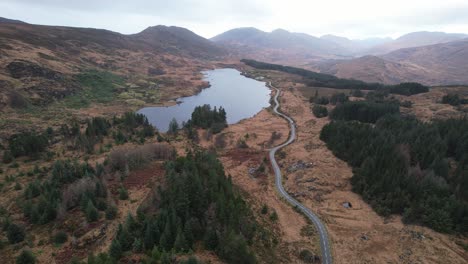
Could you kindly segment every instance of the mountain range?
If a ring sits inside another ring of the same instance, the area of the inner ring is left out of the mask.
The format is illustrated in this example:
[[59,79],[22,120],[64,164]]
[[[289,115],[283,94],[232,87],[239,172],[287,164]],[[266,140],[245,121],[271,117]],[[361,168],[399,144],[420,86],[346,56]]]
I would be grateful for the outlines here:
[[248,58],[269,62],[301,67],[342,77],[387,83],[396,83],[406,81],[416,81],[430,85],[438,85],[468,83],[467,67],[468,51],[468,35],[437,32],[415,32],[404,35],[396,39],[386,38],[376,38],[355,40],[333,35],[326,35],[319,37],[278,29],[271,32],[266,32],[252,27],[231,29],[208,40],[185,28],[161,26],[150,27],[137,34],[127,35],[100,29],[34,25],[11,19],[0,18],[0,64],[0,78],[11,82],[7,67],[12,61],[21,60],[41,65],[52,70],[68,73],[77,73],[81,68],[92,67],[114,70],[125,74],[134,73],[146,73],[153,67],[169,70],[189,64],[197,66],[207,62],[228,61]]
[[326,35],[319,38],[301,33],[292,33],[281,29],[270,32],[266,32],[253,28],[240,28],[230,30],[210,39],[240,57],[248,57],[268,62],[303,67],[320,72],[332,74],[344,78],[352,78],[370,82],[379,82],[391,84],[402,82],[416,81],[429,85],[439,85],[468,83],[466,58],[468,60],[468,35],[439,32],[415,32],[404,35],[394,40],[389,38],[380,38],[357,40],[331,35]]

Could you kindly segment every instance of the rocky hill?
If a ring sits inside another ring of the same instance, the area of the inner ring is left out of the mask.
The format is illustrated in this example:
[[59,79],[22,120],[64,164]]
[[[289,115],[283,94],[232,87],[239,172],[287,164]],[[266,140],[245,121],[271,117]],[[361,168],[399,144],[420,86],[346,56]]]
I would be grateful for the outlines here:
[[398,50],[381,56],[366,56],[350,60],[338,60],[325,62],[314,65],[322,72],[332,74],[342,78],[351,78],[358,79],[370,82],[380,82],[392,84],[402,82],[411,82],[415,81],[429,85],[440,85],[463,84],[468,83],[468,68],[466,61],[468,58],[468,40],[461,40],[452,42]]
[[8,19],[2,19],[0,23],[0,82],[2,86],[0,93],[0,109],[11,105],[12,95],[20,96],[33,105],[46,105],[52,102],[80,92],[82,88],[75,77],[80,73],[92,70],[107,72],[119,75],[131,82],[137,79],[153,78],[152,82],[160,82],[166,88],[158,93],[164,98],[165,94],[169,97],[192,94],[199,87],[200,83],[194,83],[191,79],[200,79],[193,76],[199,74],[200,69],[210,67],[210,61],[220,58],[224,55],[224,51],[211,42],[184,28],[160,26],[151,27],[137,34],[127,35],[100,29],[34,25]]

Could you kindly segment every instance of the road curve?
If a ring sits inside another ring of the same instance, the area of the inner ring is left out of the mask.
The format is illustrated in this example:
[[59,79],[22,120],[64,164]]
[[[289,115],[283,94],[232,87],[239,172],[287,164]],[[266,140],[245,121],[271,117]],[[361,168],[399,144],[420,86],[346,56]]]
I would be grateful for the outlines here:
[[279,105],[278,98],[280,93],[279,89],[273,87],[270,82],[270,86],[277,91],[274,97],[275,107],[274,105],[273,111],[278,115],[284,118],[289,122],[290,126],[290,135],[287,141],[271,149],[269,153],[269,157],[275,174],[275,181],[277,189],[282,196],[291,204],[301,211],[305,215],[310,219],[315,226],[319,234],[320,238],[320,242],[322,257],[322,264],[332,264],[332,258],[330,250],[330,245],[328,235],[325,226],[321,221],[317,215],[303,205],[298,201],[289,195],[285,190],[282,183],[282,176],[281,171],[275,158],[275,153],[280,149],[292,143],[296,138],[296,128],[293,120],[288,116],[278,111]]

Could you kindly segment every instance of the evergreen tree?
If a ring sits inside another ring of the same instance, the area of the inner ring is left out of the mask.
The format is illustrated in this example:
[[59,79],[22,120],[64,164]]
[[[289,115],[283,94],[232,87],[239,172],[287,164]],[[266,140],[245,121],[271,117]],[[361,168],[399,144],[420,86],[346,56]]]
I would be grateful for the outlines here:
[[12,223],[8,225],[7,232],[7,236],[8,240],[11,244],[15,244],[23,241],[25,237],[25,233],[23,228],[13,223]]
[[125,251],[130,250],[132,246],[133,240],[130,234],[126,228],[124,228],[120,223],[119,225],[116,237],[120,244],[123,251]]
[[174,117],[170,122],[169,124],[168,133],[174,135],[176,135],[179,129],[179,125],[176,119]]
[[135,253],[141,253],[143,250],[143,245],[140,239],[139,238],[135,238],[135,239],[132,246],[132,251]]
[[121,256],[123,251],[122,248],[122,247],[118,239],[113,239],[111,245],[109,249],[109,256],[116,260],[120,259]]
[[16,264],[35,264],[36,262],[36,260],[34,256],[31,251],[27,250],[23,250],[20,255],[16,258]]
[[88,222],[92,222],[97,221],[99,217],[99,213],[95,207],[92,201],[90,200],[89,199],[86,208],[86,218]]
[[177,235],[175,240],[174,245],[175,250],[180,252],[184,252],[188,249],[187,242],[185,238],[184,231],[183,233],[180,227],[179,228],[177,232]]

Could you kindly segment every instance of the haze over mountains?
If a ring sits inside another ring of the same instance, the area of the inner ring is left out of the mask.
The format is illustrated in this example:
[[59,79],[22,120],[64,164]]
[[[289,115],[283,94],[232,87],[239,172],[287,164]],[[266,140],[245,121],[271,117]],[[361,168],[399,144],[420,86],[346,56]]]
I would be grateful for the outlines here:
[[415,81],[430,85],[457,84],[468,83],[466,60],[468,56],[468,35],[439,32],[415,32],[404,35],[394,40],[389,38],[382,38],[359,40],[352,40],[342,37],[331,35],[326,35],[319,38],[301,33],[293,33],[283,30],[276,30],[269,33],[253,28],[240,28],[227,31],[210,39],[230,50],[236,52],[238,56],[251,57],[273,63],[281,63],[294,66],[300,66],[325,73],[333,74],[339,77],[359,79],[370,82],[381,82],[391,84],[403,82]]
[[[46,49],[41,52],[37,51],[33,58],[39,53],[44,53],[58,59],[52,64],[50,60],[40,61],[47,66],[71,72],[82,66],[96,66],[128,72],[143,72],[153,64],[160,68],[169,67],[176,67],[176,64],[163,56],[201,61],[209,60],[252,58],[263,61],[302,67],[347,78],[353,78],[371,82],[396,83],[408,81],[417,81],[428,85],[459,84],[468,83],[467,67],[468,51],[468,35],[437,32],[415,32],[404,35],[394,40],[389,38],[375,38],[360,40],[353,40],[339,36],[329,35],[317,37],[302,33],[295,33],[280,29],[268,33],[255,28],[238,28],[227,31],[208,40],[185,28],[161,26],[150,27],[137,34],[127,35],[101,29],[30,25],[17,20],[0,18],[0,46],[1,62],[6,65],[14,59],[31,59],[30,55],[18,52],[19,47],[29,50]],[[135,53],[134,63],[128,63],[128,58],[121,54],[123,50]],[[7,74],[5,69],[0,69],[0,74]],[[137,62],[144,59],[145,63]]]

